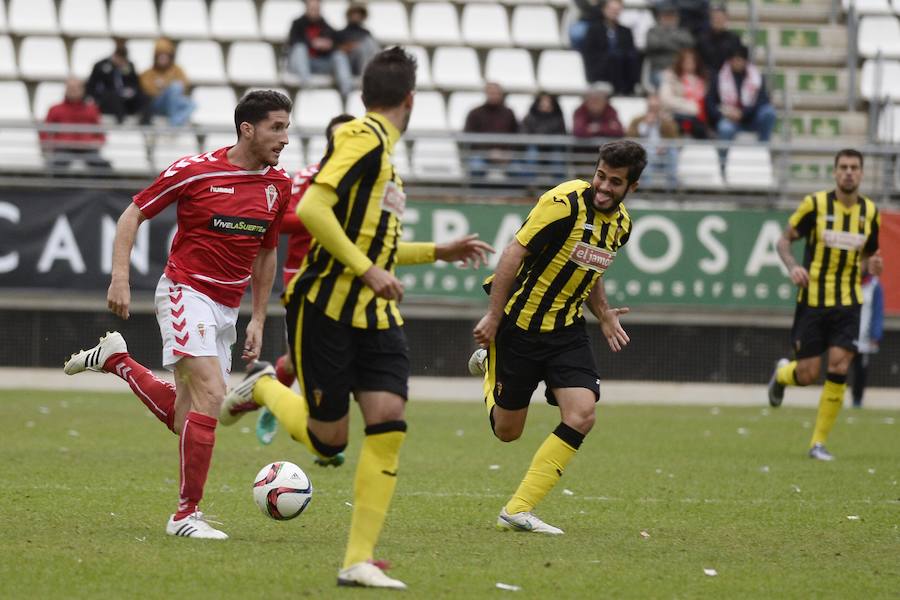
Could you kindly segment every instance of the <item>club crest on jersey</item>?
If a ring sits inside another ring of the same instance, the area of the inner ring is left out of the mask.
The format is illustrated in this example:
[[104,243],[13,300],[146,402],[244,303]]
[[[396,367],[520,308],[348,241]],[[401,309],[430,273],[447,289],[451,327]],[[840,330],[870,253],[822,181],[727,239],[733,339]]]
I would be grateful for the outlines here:
[[279,195],[277,188],[273,184],[269,184],[266,188],[265,192],[267,205],[269,211],[271,212],[274,206],[278,199]]
[[577,242],[570,255],[570,259],[577,264],[583,267],[597,272],[602,274],[612,263],[616,255],[616,253],[590,245],[584,242]]

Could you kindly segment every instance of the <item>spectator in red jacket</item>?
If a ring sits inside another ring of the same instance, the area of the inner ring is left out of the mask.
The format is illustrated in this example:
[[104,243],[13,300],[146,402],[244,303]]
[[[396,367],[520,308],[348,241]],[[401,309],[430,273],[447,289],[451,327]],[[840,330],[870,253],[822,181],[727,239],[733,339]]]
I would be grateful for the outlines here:
[[[618,138],[624,136],[624,130],[616,111],[609,103],[609,97],[612,91],[612,86],[606,82],[597,82],[592,85],[589,91],[585,94],[583,103],[575,110],[573,118],[573,135],[578,138],[591,138],[595,137]],[[593,147],[592,152],[597,151]]]
[[[47,158],[48,165],[55,168],[66,168],[75,160],[84,160],[89,167],[107,169],[111,164],[101,156],[99,150],[106,138],[102,132],[42,131],[40,135],[41,143]],[[100,111],[94,103],[85,100],[84,85],[80,79],[71,78],[66,81],[64,101],[51,107],[48,112],[45,123],[55,125],[100,125]]]

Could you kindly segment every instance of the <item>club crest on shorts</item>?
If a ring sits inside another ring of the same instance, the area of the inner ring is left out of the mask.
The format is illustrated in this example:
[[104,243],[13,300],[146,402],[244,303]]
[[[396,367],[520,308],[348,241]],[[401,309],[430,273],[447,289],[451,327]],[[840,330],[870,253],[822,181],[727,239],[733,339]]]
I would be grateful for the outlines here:
[[317,388],[313,390],[313,398],[316,405],[316,406],[320,406],[321,405],[322,397],[323,394],[321,389]]
[[201,339],[205,339],[206,327],[204,323],[201,322],[197,324],[197,329],[199,336],[200,334]]
[[266,188],[265,192],[267,205],[269,211],[271,212],[274,206],[278,199],[279,195],[277,188],[273,184],[269,184]]

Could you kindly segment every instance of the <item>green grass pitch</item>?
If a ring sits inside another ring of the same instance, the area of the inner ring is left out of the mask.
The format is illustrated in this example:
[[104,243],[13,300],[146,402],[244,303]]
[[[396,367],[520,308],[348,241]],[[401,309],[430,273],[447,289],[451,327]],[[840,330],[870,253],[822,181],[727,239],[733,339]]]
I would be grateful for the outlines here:
[[[525,434],[517,443],[503,444],[491,437],[482,407],[474,403],[411,402],[408,412],[409,432],[402,456],[397,493],[376,555],[393,563],[391,574],[407,582],[410,598],[695,598],[896,598],[900,588],[900,413],[844,410],[828,444],[839,460],[829,464],[809,461],[804,455],[814,411],[797,409],[600,406],[597,425],[559,484],[538,509],[538,514],[567,532],[557,538],[494,531],[496,513],[520,480],[534,450],[558,422],[558,412],[544,405],[533,406]],[[335,588],[349,524],[352,481],[361,430],[357,412],[347,464],[339,469],[317,469],[300,446],[282,434],[270,448],[257,446],[250,417],[230,428],[220,427],[203,510],[216,515],[232,538],[224,543],[166,537],[164,523],[176,504],[177,440],[130,395],[0,391],[0,597],[7,598],[378,598],[396,593]],[[277,522],[265,518],[252,502],[251,479],[265,463],[281,459],[295,461],[308,472],[316,489],[308,511],[295,521]],[[517,593],[495,588],[498,582],[522,587]]]

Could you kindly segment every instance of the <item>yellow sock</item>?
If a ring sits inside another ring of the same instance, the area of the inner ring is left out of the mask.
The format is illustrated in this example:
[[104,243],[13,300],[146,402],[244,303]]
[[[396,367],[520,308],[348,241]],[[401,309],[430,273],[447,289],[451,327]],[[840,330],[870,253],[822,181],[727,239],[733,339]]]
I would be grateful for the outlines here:
[[785,386],[798,386],[795,373],[798,361],[794,360],[776,370],[776,382]]
[[552,434],[548,437],[537,451],[527,472],[515,493],[506,505],[506,510],[508,514],[531,511],[557,483],[566,467],[580,446],[585,436],[561,422]]
[[846,375],[837,375],[829,373],[826,378],[820,399],[815,427],[810,443],[810,448],[817,443],[825,444],[842,406],[846,384]]
[[353,511],[348,545],[344,561],[343,568],[372,559],[375,545],[378,539],[396,486],[399,452],[405,437],[406,425],[405,421],[393,421],[365,428],[366,434],[361,451],[354,482],[354,494]]
[[309,415],[308,407],[305,399],[272,377],[262,377],[255,385],[253,391],[253,399],[256,403],[267,407],[274,415],[278,421],[295,440],[304,444],[310,452],[323,458],[327,458],[318,452],[312,443],[307,430]]

